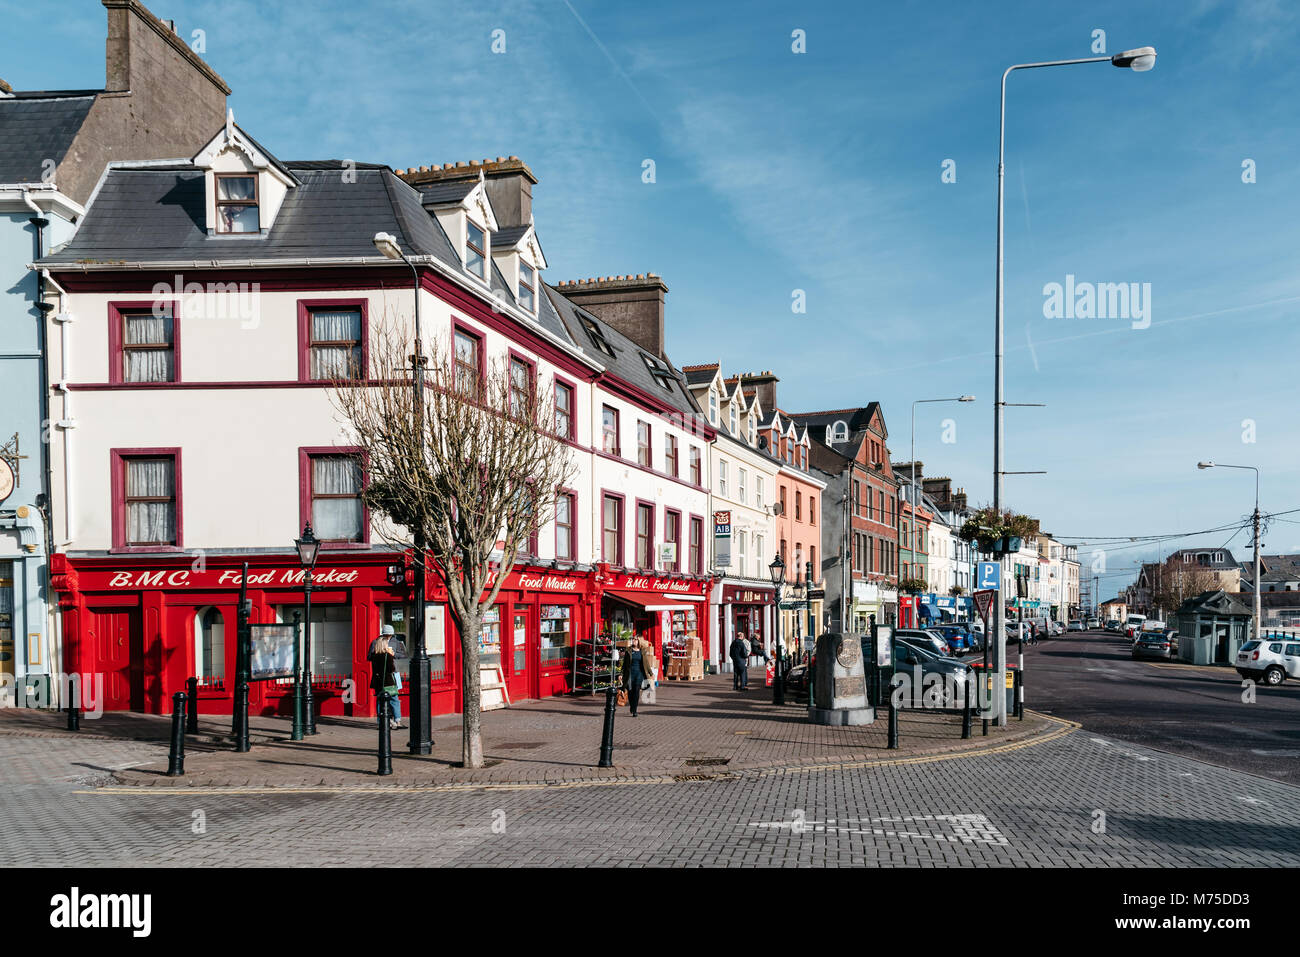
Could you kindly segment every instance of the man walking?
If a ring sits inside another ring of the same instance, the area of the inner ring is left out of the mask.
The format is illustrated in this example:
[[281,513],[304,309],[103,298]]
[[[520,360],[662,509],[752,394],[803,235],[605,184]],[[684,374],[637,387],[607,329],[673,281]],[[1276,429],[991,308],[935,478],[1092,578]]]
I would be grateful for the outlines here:
[[749,652],[749,647],[743,632],[738,632],[729,647],[729,653],[733,666],[733,690],[741,690],[747,687],[747,675]]

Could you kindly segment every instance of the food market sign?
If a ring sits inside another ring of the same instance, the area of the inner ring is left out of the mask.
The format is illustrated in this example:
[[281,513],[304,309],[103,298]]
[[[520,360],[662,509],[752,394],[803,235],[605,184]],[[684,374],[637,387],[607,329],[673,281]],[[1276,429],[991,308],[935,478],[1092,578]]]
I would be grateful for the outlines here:
[[[196,560],[194,565],[165,568],[99,568],[82,565],[77,569],[80,591],[121,591],[167,589],[194,590],[238,589],[245,583],[242,568],[215,569],[198,567],[202,563]],[[312,576],[313,588],[363,586],[388,587],[386,563],[342,568],[316,568]],[[247,585],[253,588],[302,588],[305,583],[305,572],[301,567],[250,568]]]

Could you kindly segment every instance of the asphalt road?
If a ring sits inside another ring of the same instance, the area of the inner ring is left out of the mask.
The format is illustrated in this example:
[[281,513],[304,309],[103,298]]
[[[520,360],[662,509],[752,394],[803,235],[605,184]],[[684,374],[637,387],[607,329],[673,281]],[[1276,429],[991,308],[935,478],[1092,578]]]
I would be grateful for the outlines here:
[[[1244,703],[1242,680],[1232,668],[1187,665],[1182,663],[1131,659],[1131,640],[1105,632],[1070,633],[1026,648],[1026,707],[1082,723],[1084,730],[1300,786],[1300,682],[1289,680],[1279,687],[1257,686],[1254,703]],[[1015,644],[1008,647],[1008,659],[1015,662]]]

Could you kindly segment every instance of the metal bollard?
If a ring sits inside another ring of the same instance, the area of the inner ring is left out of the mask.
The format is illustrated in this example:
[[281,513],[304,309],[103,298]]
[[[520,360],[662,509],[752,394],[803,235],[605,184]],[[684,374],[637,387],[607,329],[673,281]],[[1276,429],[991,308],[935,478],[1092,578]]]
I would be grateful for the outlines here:
[[1017,716],[1019,720],[1024,720],[1024,689],[1023,672],[1018,669],[1015,673],[1015,687]]
[[598,767],[613,767],[612,752],[613,736],[616,707],[615,688],[611,685],[606,694],[601,747]]
[[241,680],[236,687],[236,721],[237,725],[236,740],[236,752],[243,753],[250,751],[249,732],[249,683]]
[[888,749],[894,750],[899,748],[899,724],[898,709],[895,705],[892,695],[891,696],[888,712]]
[[197,677],[191,677],[186,680],[189,705],[187,717],[186,734],[198,734],[198,729],[197,699],[198,681]]
[[[986,737],[989,733],[989,723],[988,712],[991,707],[992,697],[992,689],[988,687],[990,680],[985,670],[981,672],[980,679],[981,684],[978,698],[982,699],[987,697],[987,700],[980,701],[981,708],[981,712],[984,716],[982,720],[982,735]],[[987,690],[989,693],[986,697],[984,692]]]
[[391,740],[389,723],[390,717],[389,703],[391,698],[391,692],[383,691],[380,696],[378,716],[379,737],[378,742],[378,765],[377,774],[381,776],[392,774],[391,753]]
[[974,675],[970,673],[965,684],[965,689],[962,716],[962,726],[961,735],[962,739],[969,739],[971,735],[971,725],[972,721],[971,706],[971,693]]
[[173,709],[171,735],[171,743],[169,755],[169,765],[166,776],[184,776],[184,725],[186,713],[186,696],[184,692],[176,692],[173,696]]

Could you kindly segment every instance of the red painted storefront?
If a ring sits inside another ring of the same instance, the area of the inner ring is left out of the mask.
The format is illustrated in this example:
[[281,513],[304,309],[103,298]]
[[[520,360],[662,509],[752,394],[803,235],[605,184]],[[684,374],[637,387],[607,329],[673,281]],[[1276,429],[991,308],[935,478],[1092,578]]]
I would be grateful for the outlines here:
[[[132,555],[87,558],[51,557],[51,577],[63,618],[64,670],[84,674],[104,673],[104,709],[169,714],[172,693],[186,690],[186,680],[197,675],[204,646],[210,662],[197,699],[200,714],[229,714],[233,706],[237,612],[244,561],[249,563],[248,590],[253,622],[291,621],[292,612],[303,610],[302,573],[295,554],[246,556]],[[573,644],[598,632],[615,615],[632,621],[637,631],[652,641],[658,655],[675,620],[686,620],[696,608],[698,636],[708,643],[707,579],[684,576],[662,577],[601,567],[584,571],[517,565],[507,578],[481,634],[481,660],[500,664],[512,701],[564,694],[572,690]],[[323,552],[315,569],[312,598],[317,660],[312,688],[320,715],[369,716],[376,712],[366,651],[383,624],[392,623],[399,634],[406,632],[410,586],[390,582],[390,566],[402,563],[400,554]],[[426,597],[431,611],[426,643],[433,665],[432,708],[434,714],[457,713],[462,707],[460,642],[440,585],[431,574]],[[250,711],[262,715],[290,715],[293,683],[262,681],[250,685]],[[402,689],[404,715],[409,691]]]

